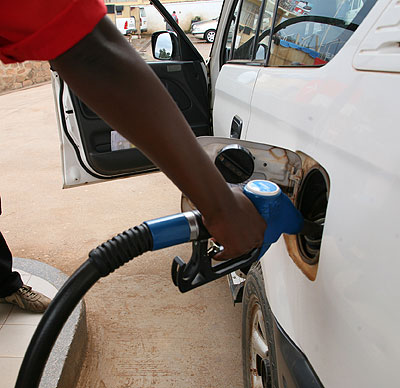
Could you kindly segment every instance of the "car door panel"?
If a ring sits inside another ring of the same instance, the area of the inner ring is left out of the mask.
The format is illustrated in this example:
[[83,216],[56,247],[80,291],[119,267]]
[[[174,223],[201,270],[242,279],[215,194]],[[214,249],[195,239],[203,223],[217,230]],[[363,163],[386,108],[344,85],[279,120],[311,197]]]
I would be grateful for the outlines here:
[[196,136],[205,136],[211,134],[210,119],[207,85],[204,75],[204,70],[201,62],[195,61],[162,61],[158,62],[150,62],[149,65],[167,89],[185,117]]
[[244,136],[246,132],[250,117],[250,110],[252,95],[257,76],[259,71],[259,67],[254,67],[243,65],[233,64],[225,64],[222,68],[220,72],[216,83],[213,113],[213,126],[215,136],[230,137],[233,122],[236,118],[241,120],[241,131]]
[[[136,148],[132,145],[127,149],[113,150],[111,139],[113,129],[106,123],[74,94],[57,74],[53,74],[53,82],[58,83],[55,97],[59,115],[59,126],[63,144],[69,143],[76,155],[64,156],[64,187],[82,184],[97,180],[157,170],[154,164]],[[166,88],[181,110],[196,136],[210,135],[210,124],[207,94],[207,88],[201,63],[194,61],[181,62],[170,61],[166,62],[154,62],[149,64]],[[132,125],[135,125],[135,120],[132,116]],[[138,131],[145,129],[137,127]]]
[[[64,187],[68,187],[92,182],[103,179],[108,179],[157,170],[156,166],[133,145],[116,133],[117,132],[102,120],[74,94],[57,74],[53,72],[52,76],[55,100],[61,141],[64,181]],[[180,109],[196,136],[211,135],[211,127],[207,78],[204,61],[182,30],[176,25],[175,39],[179,42],[173,59],[148,62],[148,64],[166,88]],[[171,17],[159,1],[155,0],[154,4],[167,20]],[[135,126],[135,117],[132,117],[132,126]],[[134,128],[139,132],[147,128]],[[157,106],[154,106],[154,112],[157,113]],[[132,94],[139,92],[132,89]]]

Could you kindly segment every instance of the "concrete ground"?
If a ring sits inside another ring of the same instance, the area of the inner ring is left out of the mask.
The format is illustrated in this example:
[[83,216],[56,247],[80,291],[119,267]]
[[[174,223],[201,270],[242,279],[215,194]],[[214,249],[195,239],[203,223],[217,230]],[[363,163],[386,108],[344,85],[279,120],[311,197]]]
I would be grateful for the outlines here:
[[[170,266],[174,255],[180,255],[186,259],[190,256],[190,246],[180,246],[143,255],[97,283],[86,295],[89,343],[79,382],[77,388],[177,387],[210,388],[219,387],[242,388],[240,344],[241,306],[233,307],[226,280],[222,279],[186,294],[180,294],[170,279]],[[61,190],[61,172],[58,137],[52,95],[51,84],[44,85],[0,96],[0,169],[2,176],[0,188],[4,214],[0,217],[0,228],[16,257],[37,259],[60,269],[69,275],[85,260],[90,250],[114,235],[143,221],[179,211],[180,193],[163,174],[157,173],[65,190]]]

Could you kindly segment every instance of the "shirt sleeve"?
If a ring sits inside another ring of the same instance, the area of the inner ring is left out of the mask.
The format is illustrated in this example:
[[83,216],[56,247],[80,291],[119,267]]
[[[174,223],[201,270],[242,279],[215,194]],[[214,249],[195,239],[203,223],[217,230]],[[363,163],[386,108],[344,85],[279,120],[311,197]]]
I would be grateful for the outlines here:
[[50,60],[57,57],[72,47],[93,30],[106,13],[106,8],[103,0],[20,0],[16,2],[3,2],[0,17],[0,60],[4,63],[22,62],[26,60]]

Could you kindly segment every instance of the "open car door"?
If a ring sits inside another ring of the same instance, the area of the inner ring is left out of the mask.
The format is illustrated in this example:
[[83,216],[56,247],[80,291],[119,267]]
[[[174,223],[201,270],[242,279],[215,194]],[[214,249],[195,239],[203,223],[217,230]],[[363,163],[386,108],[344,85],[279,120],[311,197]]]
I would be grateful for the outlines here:
[[[52,72],[52,79],[61,143],[63,178],[64,188],[96,181],[153,171],[158,168],[133,145],[129,143],[99,117],[74,94],[56,72]],[[159,1],[155,0],[153,4],[174,29],[176,33],[170,33],[169,37],[173,42],[174,49],[167,60],[157,60],[147,63],[165,86],[181,110],[196,136],[211,135],[211,126],[208,90],[207,72],[204,60],[184,33]],[[135,117],[132,117],[132,126],[135,126]],[[139,132],[147,129],[137,128]],[[158,107],[154,106],[155,115]]]

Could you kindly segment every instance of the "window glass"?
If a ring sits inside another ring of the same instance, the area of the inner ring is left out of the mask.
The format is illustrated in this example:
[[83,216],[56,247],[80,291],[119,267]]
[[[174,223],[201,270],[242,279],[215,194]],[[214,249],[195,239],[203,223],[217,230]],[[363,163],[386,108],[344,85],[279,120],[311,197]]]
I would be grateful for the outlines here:
[[115,12],[115,5],[113,4],[110,5],[109,3],[107,6],[106,4],[107,9],[107,13],[110,14],[114,14]]
[[319,66],[327,63],[336,55],[350,37],[372,7],[376,0],[312,0],[314,1],[281,0],[277,12],[269,62],[269,66]]
[[118,5],[116,7],[116,14],[118,15],[122,15],[124,8],[124,6]]
[[253,50],[254,44],[254,38],[256,31],[261,5],[262,4],[261,0],[243,0],[240,13],[239,18],[234,44],[235,46],[232,59],[252,59]]
[[223,60],[224,64],[227,60],[229,60],[231,50],[235,27],[240,2],[238,1],[234,12],[229,23],[229,26],[226,32],[225,41],[225,50]]
[[266,0],[264,9],[261,20],[260,26],[260,30],[257,42],[256,60],[264,61],[266,58],[268,50],[270,36],[270,32],[272,24],[273,17],[275,6],[275,0]]

